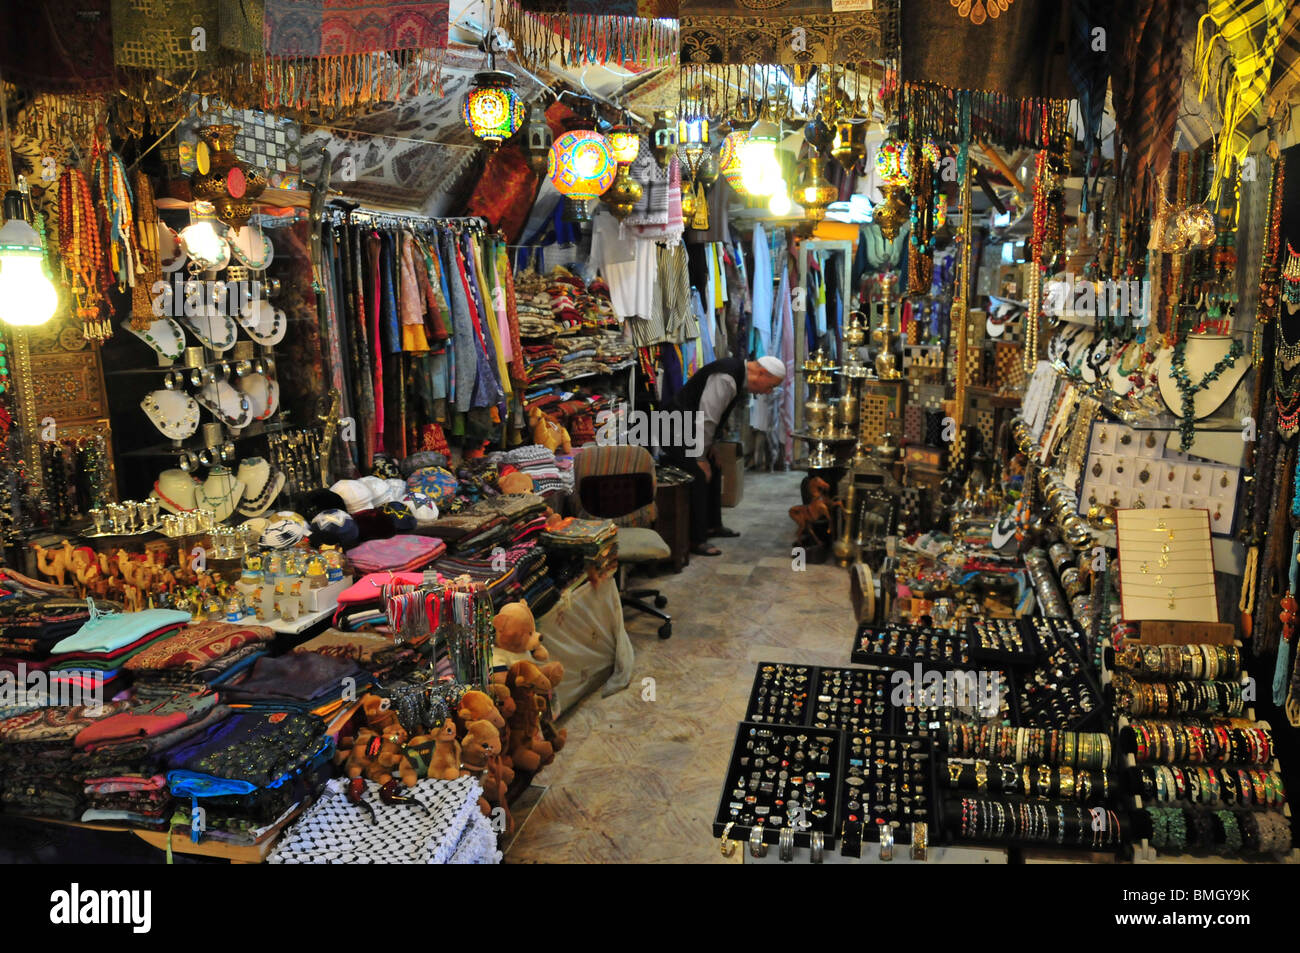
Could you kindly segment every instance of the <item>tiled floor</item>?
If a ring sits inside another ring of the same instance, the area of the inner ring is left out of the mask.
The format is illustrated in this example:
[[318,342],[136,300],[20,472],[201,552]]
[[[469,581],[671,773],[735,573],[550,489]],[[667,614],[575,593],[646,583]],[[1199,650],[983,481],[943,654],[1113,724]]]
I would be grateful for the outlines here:
[[741,506],[723,511],[726,525],[743,533],[739,538],[715,540],[724,555],[712,558],[695,557],[682,574],[664,574],[651,581],[668,597],[674,636],[665,642],[656,637],[657,619],[630,611],[625,621],[638,653],[630,688],[607,698],[591,695],[567,715],[568,745],[537,781],[550,786],[506,855],[507,863],[740,862],[722,858],[710,830],[737,721],[742,719],[757,660],[845,665],[853,633],[848,574],[830,561],[794,571],[790,545],[795,530],[787,509],[799,503],[799,472],[781,474],[747,473]]

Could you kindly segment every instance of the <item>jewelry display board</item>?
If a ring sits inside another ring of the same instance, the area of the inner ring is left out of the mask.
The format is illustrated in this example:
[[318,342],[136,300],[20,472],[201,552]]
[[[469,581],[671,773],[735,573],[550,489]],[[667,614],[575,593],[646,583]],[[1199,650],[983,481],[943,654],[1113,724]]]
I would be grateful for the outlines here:
[[1210,515],[1206,510],[1163,509],[1159,510],[1120,510],[1116,516],[1119,559],[1119,576],[1122,612],[1124,620],[1196,620],[1217,622],[1219,618],[1211,543]]

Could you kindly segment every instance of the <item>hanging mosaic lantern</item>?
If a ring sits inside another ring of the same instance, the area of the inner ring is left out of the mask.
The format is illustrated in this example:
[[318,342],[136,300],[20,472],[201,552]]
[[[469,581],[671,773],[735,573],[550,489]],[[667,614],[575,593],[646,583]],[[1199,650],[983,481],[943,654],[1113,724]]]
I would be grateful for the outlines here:
[[896,138],[891,137],[882,141],[877,149],[874,162],[877,174],[882,180],[890,185],[906,187],[910,178],[906,143]]
[[610,148],[616,162],[621,166],[630,166],[638,156],[640,147],[640,137],[635,129],[626,125],[621,125],[613,128],[608,137]]
[[547,117],[545,107],[540,100],[531,104],[528,110],[525,131],[524,148],[530,168],[539,176],[545,174],[553,141],[553,135]]
[[471,87],[464,99],[462,117],[474,136],[496,150],[504,140],[511,138],[524,123],[525,111],[523,102],[513,85],[514,79],[512,75],[501,71],[489,70],[476,73]]
[[748,194],[744,186],[743,181],[740,156],[741,150],[748,137],[748,131],[738,130],[730,133],[724,138],[720,148],[718,162],[721,174],[736,192],[743,196]]
[[679,143],[678,126],[675,115],[671,110],[658,110],[655,114],[655,120],[650,131],[650,140],[651,150],[660,168],[667,168],[677,152]]
[[614,180],[618,167],[605,137],[591,130],[574,130],[564,134],[553,145],[548,161],[547,172],[550,182],[566,200],[565,221],[580,222],[589,221],[588,202],[599,197],[608,190]]

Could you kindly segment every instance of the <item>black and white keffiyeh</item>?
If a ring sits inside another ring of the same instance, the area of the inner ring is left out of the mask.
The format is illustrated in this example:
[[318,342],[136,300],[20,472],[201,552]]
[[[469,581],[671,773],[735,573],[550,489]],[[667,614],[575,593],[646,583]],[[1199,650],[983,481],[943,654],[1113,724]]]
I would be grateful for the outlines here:
[[453,781],[421,780],[409,794],[428,808],[428,812],[412,804],[385,805],[380,799],[378,784],[367,782],[365,801],[373,808],[374,819],[365,807],[350,803],[343,794],[344,781],[331,780],[321,798],[286,833],[267,860],[277,864],[407,864],[500,863],[501,856],[488,818],[482,815],[477,802],[483,791],[477,779],[465,776]]

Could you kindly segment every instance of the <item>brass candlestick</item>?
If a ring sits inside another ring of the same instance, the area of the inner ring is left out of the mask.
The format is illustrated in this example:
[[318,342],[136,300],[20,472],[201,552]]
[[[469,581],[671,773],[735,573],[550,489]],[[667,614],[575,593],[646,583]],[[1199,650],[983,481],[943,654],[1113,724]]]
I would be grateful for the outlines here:
[[824,395],[824,388],[833,383],[833,368],[823,350],[820,349],[804,363],[803,369],[807,375],[807,382],[812,390],[811,397],[805,402],[805,414],[808,432],[817,437],[828,438],[834,435],[830,404]]

